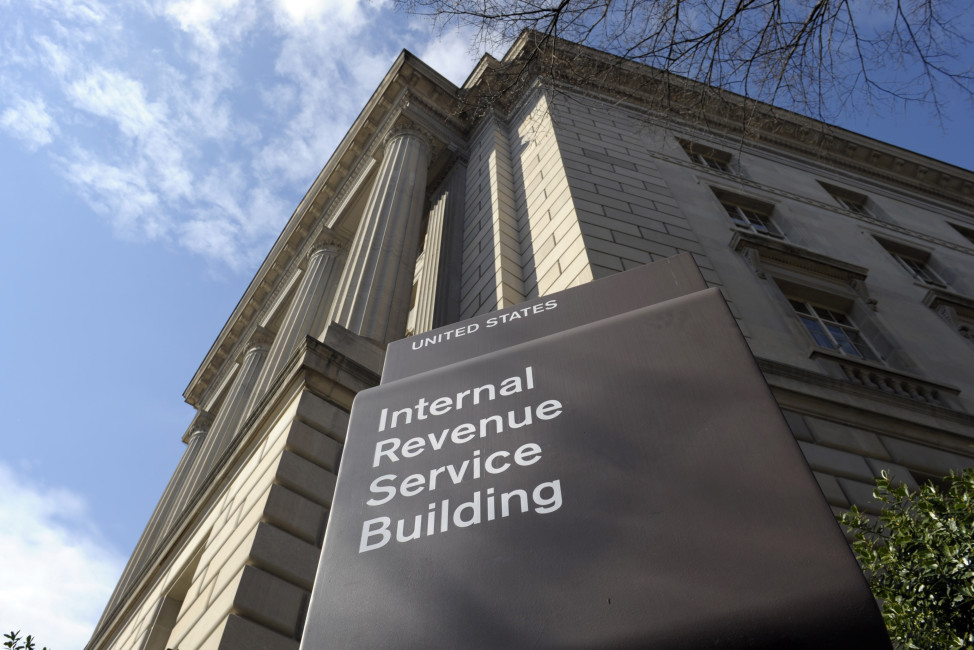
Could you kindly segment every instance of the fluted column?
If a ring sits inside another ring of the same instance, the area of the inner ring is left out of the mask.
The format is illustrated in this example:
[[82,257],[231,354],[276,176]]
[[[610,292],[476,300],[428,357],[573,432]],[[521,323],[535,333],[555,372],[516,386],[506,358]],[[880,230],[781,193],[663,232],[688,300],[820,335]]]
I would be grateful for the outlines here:
[[351,248],[341,286],[342,303],[338,307],[334,319],[352,332],[384,343],[403,336],[405,329],[422,217],[431,147],[429,139],[415,128],[401,128],[392,132],[385,144],[383,159]]
[[458,320],[459,316],[460,251],[462,234],[462,216],[466,170],[465,164],[458,163],[445,181],[430,209],[424,248],[425,261],[418,282],[415,310],[415,334],[422,333],[440,325]]
[[265,394],[297,346],[307,335],[319,332],[323,329],[329,306],[327,299],[342,245],[337,238],[327,232],[316,240],[309,253],[307,267],[280,327],[270,347],[265,363],[244,411],[249,416],[258,402]]
[[192,424],[187,437],[187,449],[184,457],[189,461],[184,479],[181,482],[179,490],[175,496],[172,507],[163,526],[163,531],[169,531],[185,509],[192,494],[193,487],[198,483],[197,477],[202,471],[200,467],[203,463],[202,452],[206,438],[213,423],[213,416],[206,412],[200,412]]
[[258,328],[247,343],[237,374],[227,396],[217,414],[210,431],[205,440],[201,454],[202,460],[201,472],[197,480],[197,485],[204,481],[218,459],[236,435],[247,414],[245,410],[266,357],[271,338],[268,332],[262,328]]
[[[150,518],[132,554],[109,604],[109,609],[118,597],[124,593],[128,586],[138,574],[148,559],[164,539],[174,511],[177,507],[179,496],[191,480],[192,470],[200,448],[191,438],[164,492]],[[193,423],[208,423],[208,414],[200,413]]]

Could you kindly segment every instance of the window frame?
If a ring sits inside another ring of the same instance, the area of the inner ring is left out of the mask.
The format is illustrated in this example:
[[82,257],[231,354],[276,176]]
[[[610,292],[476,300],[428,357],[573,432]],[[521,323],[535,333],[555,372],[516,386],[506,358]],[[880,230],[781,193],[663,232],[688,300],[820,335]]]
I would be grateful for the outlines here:
[[926,285],[947,289],[949,286],[928,262],[913,256],[894,251],[889,251],[903,269],[907,271],[917,281]]
[[885,364],[875,347],[862,332],[860,327],[847,312],[802,298],[790,295],[786,297],[793,312],[807,334],[818,347],[840,355],[869,362]]
[[787,238],[779,225],[775,222],[773,205],[764,206],[755,201],[721,192],[715,192],[718,200],[734,226],[757,235],[785,241]]
[[682,139],[677,140],[692,163],[706,168],[710,170],[725,173],[732,173],[732,156],[727,152],[694,142]]
[[868,196],[843,188],[820,181],[819,183],[839,206],[844,210],[855,214],[872,218],[876,218],[876,215],[869,205],[870,201]]
[[915,282],[924,286],[950,290],[950,284],[944,277],[942,273],[938,271],[933,263],[932,251],[920,249],[903,242],[873,234],[876,240],[891,257],[895,260],[899,267],[909,274]]
[[969,244],[974,245],[974,229],[969,227],[958,224],[951,222],[947,222],[951,227],[964,238],[966,239]]

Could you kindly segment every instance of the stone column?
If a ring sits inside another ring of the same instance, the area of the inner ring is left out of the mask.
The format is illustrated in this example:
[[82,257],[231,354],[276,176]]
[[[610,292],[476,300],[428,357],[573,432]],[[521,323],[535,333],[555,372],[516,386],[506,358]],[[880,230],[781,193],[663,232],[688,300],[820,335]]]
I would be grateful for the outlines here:
[[[192,471],[198,456],[199,444],[195,444],[191,437],[187,446],[161,498],[151,516],[120,579],[109,605],[110,608],[116,597],[124,592],[127,587],[139,573],[153,553],[165,539],[165,535],[174,512],[178,507],[179,496],[187,487],[192,478]],[[201,433],[205,431],[209,424],[210,418],[205,412],[200,412],[194,421],[194,428],[199,424]]]
[[202,457],[201,453],[208,433],[213,422],[213,418],[209,413],[201,412],[192,424],[187,437],[187,449],[184,456],[189,462],[185,476],[174,499],[172,507],[163,526],[163,531],[168,532],[185,509],[191,496],[194,486],[198,484],[198,477],[201,471]]
[[353,333],[384,343],[399,338],[404,334],[409,307],[409,300],[417,251],[431,150],[430,140],[418,130],[406,127],[392,131],[384,146],[384,156],[351,248],[340,292],[342,303],[337,306],[334,319]]
[[255,406],[265,394],[297,346],[307,335],[319,332],[323,329],[329,306],[326,301],[341,248],[341,244],[337,238],[327,232],[316,240],[309,253],[307,267],[280,327],[271,345],[263,368],[244,410],[247,415],[251,414]]
[[415,334],[423,333],[440,325],[459,320],[460,249],[462,244],[462,225],[466,168],[463,163],[457,163],[441,187],[435,201],[431,205],[424,248],[425,262],[418,281],[415,309]]
[[195,486],[192,486],[193,491],[204,481],[232,440],[237,434],[247,414],[245,410],[266,357],[271,338],[268,332],[262,328],[258,328],[246,345],[237,375],[225,399],[216,416],[210,431],[205,440],[201,454],[202,467]]

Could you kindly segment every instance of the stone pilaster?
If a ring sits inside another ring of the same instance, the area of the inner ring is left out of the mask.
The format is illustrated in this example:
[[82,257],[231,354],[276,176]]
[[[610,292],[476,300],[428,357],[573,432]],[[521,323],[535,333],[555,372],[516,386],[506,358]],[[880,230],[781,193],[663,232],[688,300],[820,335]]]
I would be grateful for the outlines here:
[[401,337],[404,333],[408,314],[412,280],[419,240],[431,147],[430,139],[419,129],[407,122],[401,122],[398,128],[392,131],[384,146],[383,158],[364,213],[350,250],[339,294],[344,300],[335,308],[334,319],[351,332],[384,343]]
[[287,311],[284,319],[271,345],[262,370],[244,410],[248,416],[256,405],[265,394],[299,343],[309,334],[314,335],[323,329],[330,305],[327,301],[333,281],[333,277],[342,246],[338,238],[328,230],[316,239],[309,252],[307,267]]

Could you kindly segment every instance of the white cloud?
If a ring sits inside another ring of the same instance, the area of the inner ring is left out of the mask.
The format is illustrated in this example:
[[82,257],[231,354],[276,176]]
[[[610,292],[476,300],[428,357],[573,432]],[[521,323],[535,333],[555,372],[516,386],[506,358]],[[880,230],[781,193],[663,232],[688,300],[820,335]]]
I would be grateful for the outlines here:
[[482,52],[472,46],[471,34],[463,32],[458,29],[443,30],[436,38],[427,42],[426,47],[417,54],[420,58],[438,72],[458,86],[464,82],[481,56]]
[[39,56],[41,65],[49,69],[57,75],[62,76],[66,74],[75,64],[70,55],[64,48],[44,35],[36,37],[35,41],[42,51]]
[[16,6],[15,19],[0,25],[0,82],[13,100],[0,108],[0,126],[24,141],[26,148],[45,147],[61,173],[121,237],[136,241],[173,243],[235,271],[248,272],[258,263],[291,213],[295,203],[327,159],[403,46],[409,46],[453,77],[462,77],[470,66],[461,37],[451,34],[426,47],[426,35],[392,12],[390,0],[146,0],[123,9],[97,0],[41,0]]
[[163,2],[163,12],[184,31],[192,35],[200,47],[209,55],[215,54],[222,46],[240,41],[256,24],[258,13],[255,3],[250,0],[176,0]]
[[0,125],[12,135],[25,143],[29,149],[33,151],[52,142],[58,131],[57,124],[47,111],[44,101],[40,98],[28,99],[20,97],[15,97],[12,105],[4,110],[0,116]]
[[96,24],[104,23],[108,13],[106,6],[96,0],[34,0],[37,5],[42,7],[53,13],[58,14],[66,18]]
[[213,217],[215,218],[192,220],[179,225],[179,241],[182,246],[191,251],[222,261],[235,270],[239,270],[244,260],[237,237],[238,229],[236,225],[226,218]]
[[129,239],[159,239],[164,237],[168,230],[168,217],[159,211],[160,198],[150,184],[144,166],[114,165],[101,160],[93,153],[80,149],[71,153],[69,158],[61,159],[65,177],[77,186],[92,207],[108,218],[119,233]]
[[86,643],[123,567],[124,559],[115,549],[111,548],[91,522],[86,504],[77,494],[61,488],[37,484],[29,477],[0,462],[0,522],[0,555],[3,559],[3,587],[0,591],[0,619],[7,628],[35,635],[41,644],[58,649],[81,648]]
[[118,71],[101,68],[96,68],[91,72],[73,82],[67,88],[68,95],[78,107],[96,115],[116,122],[122,133],[130,137],[142,135],[154,127],[163,119],[164,109],[160,104],[147,102],[142,84]]

